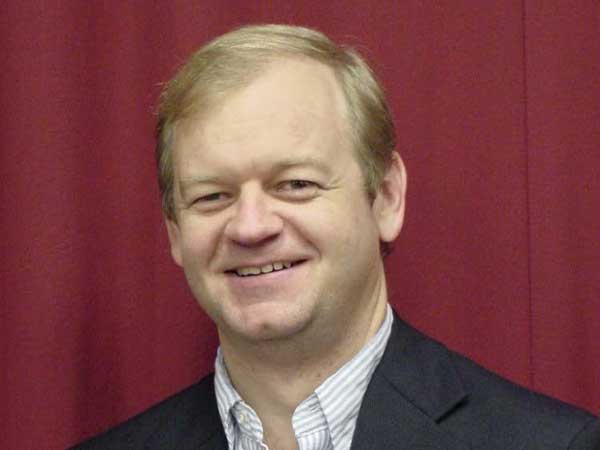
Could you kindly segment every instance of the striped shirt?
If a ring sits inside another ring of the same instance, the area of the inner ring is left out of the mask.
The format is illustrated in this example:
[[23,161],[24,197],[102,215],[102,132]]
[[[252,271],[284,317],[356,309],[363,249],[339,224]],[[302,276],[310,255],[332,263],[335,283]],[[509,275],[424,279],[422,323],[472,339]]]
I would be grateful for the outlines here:
[[[292,416],[292,424],[300,450],[349,450],[361,403],[369,382],[382,356],[391,332],[393,317],[391,308],[388,304],[385,318],[379,330],[361,350],[358,354],[327,379],[307,398],[299,404]],[[260,419],[250,406],[243,401],[233,386],[227,372],[221,349],[218,349],[215,367],[215,389],[219,413],[227,439],[229,450],[268,450],[263,441],[263,429]]]

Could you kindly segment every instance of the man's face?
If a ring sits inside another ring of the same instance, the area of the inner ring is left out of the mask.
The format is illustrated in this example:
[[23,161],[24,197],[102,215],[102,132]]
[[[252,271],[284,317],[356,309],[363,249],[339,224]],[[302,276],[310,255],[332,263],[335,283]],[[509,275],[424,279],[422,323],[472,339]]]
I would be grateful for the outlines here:
[[355,324],[360,317],[373,311],[377,300],[376,289],[383,280],[379,243],[383,224],[375,203],[370,202],[363,188],[363,178],[348,138],[345,101],[332,70],[311,60],[278,60],[248,86],[233,94],[204,120],[192,118],[178,125],[173,148],[177,223],[167,222],[173,257],[183,268],[194,296],[218,326],[221,336],[251,341],[293,338],[304,333],[330,333]]

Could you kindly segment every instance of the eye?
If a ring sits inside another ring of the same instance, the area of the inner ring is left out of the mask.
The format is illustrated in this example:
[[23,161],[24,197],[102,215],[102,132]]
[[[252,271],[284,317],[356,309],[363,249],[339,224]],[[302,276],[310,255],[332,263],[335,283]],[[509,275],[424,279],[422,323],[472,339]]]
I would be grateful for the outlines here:
[[205,195],[196,199],[195,202],[213,202],[217,201],[222,200],[225,198],[225,194],[221,192],[217,192],[206,195]]
[[319,185],[312,181],[297,179],[282,181],[276,186],[277,192],[281,195],[287,198],[302,200],[310,199],[317,195],[319,189]]
[[297,190],[304,189],[312,187],[316,187],[316,184],[310,181],[304,180],[289,180],[280,184],[280,189],[283,190]]
[[231,199],[231,195],[225,192],[215,192],[213,193],[209,193],[195,198],[191,203],[190,207],[198,211],[203,212],[210,212],[217,211],[225,207],[229,204],[229,200]]

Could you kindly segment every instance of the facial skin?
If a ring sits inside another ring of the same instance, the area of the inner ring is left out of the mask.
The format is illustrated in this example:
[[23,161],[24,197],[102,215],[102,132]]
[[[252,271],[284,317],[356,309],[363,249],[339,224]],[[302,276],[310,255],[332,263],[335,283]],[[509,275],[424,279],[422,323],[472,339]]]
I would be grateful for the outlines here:
[[[306,343],[329,342],[360,330],[362,339],[375,332],[383,316],[387,299],[379,242],[394,240],[400,230],[403,218],[405,173],[400,158],[395,154],[392,167],[374,201],[370,201],[364,190],[362,174],[348,138],[345,99],[332,71],[324,65],[305,59],[279,59],[248,86],[230,95],[221,106],[202,119],[192,118],[177,125],[173,150],[177,222],[167,221],[173,259],[183,268],[193,294],[218,327],[222,345],[246,343],[302,341]],[[293,263],[290,268],[254,276],[239,277],[235,269],[266,266],[272,263]]]

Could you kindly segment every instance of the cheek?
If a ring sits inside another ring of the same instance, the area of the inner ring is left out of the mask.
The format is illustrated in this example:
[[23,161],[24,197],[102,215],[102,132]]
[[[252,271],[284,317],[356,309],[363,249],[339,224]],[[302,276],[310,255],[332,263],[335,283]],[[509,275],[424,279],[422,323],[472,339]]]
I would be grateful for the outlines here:
[[339,253],[343,253],[347,260],[356,262],[363,257],[369,259],[378,254],[379,250],[379,231],[368,206],[355,201],[355,206],[349,210],[343,221],[337,221],[337,229],[335,230],[338,236]]
[[286,215],[286,220],[299,235],[317,247],[321,252],[325,251],[336,254],[354,253],[357,248],[362,248],[369,242],[377,239],[377,232],[375,224],[371,217],[370,211],[364,204],[347,199],[343,202],[323,202],[323,204],[304,208],[297,208]]
[[207,265],[210,260],[214,255],[219,244],[220,239],[217,225],[207,221],[197,221],[189,220],[182,229],[182,248],[184,265],[194,266]]
[[302,237],[316,244],[340,238],[338,234],[340,227],[343,222],[340,216],[336,211],[335,205],[312,205],[308,204],[298,206],[285,212],[285,221]]

